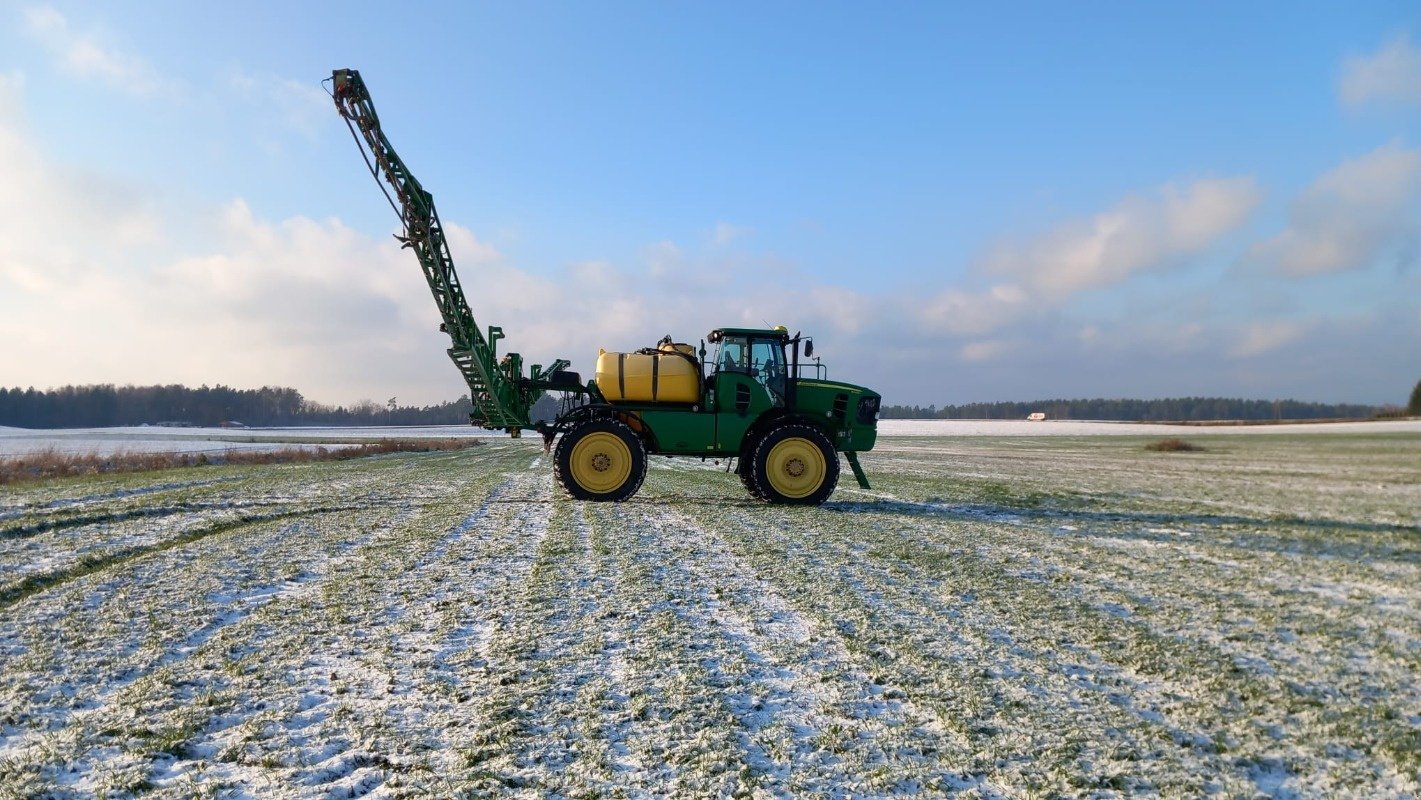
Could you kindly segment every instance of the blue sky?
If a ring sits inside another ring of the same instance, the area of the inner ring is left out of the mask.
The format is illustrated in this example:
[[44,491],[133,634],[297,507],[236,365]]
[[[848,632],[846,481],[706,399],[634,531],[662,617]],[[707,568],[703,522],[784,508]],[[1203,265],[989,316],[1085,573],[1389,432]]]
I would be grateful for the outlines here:
[[1404,404],[1421,362],[1421,11],[1413,4],[1021,4],[1008,10],[947,5],[729,4],[430,4],[393,14],[389,5],[0,4],[0,338],[0,385],[166,382],[291,385],[322,402],[447,400],[463,392],[415,261],[388,239],[396,224],[319,84],[335,66],[361,69],[393,143],[436,199],[477,318],[509,330],[509,345],[536,361],[564,355],[589,373],[598,349],[635,349],[668,334],[692,340],[718,324],[781,324],[813,333],[833,376],[877,387],[891,404],[1061,397],[1215,395]]

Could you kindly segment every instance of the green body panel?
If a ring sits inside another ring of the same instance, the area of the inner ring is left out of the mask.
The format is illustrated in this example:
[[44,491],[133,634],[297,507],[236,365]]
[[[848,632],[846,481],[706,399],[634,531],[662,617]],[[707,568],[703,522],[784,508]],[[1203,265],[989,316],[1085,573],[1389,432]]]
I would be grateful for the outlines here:
[[774,406],[769,394],[760,383],[747,375],[736,373],[717,372],[710,382],[714,388],[713,403],[717,413],[716,443],[719,450],[732,454],[740,452],[746,431]]
[[719,414],[701,409],[693,411],[684,407],[668,407],[664,405],[641,407],[636,413],[651,432],[657,453],[671,455],[725,456],[716,446],[716,426]]
[[860,400],[866,397],[878,398],[878,394],[861,386],[839,382],[801,379],[797,383],[797,406],[804,415],[825,421],[836,450],[843,452],[853,452],[871,450],[876,442],[876,420],[860,421],[857,416]]

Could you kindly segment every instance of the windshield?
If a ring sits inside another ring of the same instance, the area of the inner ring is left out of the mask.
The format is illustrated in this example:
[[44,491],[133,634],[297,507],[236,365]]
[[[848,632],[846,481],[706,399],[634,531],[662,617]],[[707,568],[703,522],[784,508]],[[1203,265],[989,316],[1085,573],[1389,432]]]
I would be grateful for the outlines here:
[[786,372],[783,343],[778,339],[749,338],[738,336],[725,336],[720,342],[715,362],[717,370],[742,373],[750,376],[765,387],[775,405],[783,405],[786,385]]

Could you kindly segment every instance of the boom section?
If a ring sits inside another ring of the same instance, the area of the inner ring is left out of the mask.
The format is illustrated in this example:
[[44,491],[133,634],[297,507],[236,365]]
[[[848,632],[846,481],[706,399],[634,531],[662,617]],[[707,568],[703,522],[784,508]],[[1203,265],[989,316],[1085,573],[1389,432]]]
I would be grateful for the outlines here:
[[545,369],[533,364],[529,380],[523,378],[521,356],[509,352],[500,363],[496,356],[496,341],[504,336],[500,327],[490,325],[487,335],[478,327],[467,302],[431,195],[410,172],[381,129],[379,119],[366,86],[356,70],[342,69],[332,72],[333,98],[337,109],[347,123],[366,160],[401,219],[404,234],[395,237],[416,254],[443,321],[441,327],[452,339],[448,354],[466,379],[475,411],[471,418],[476,425],[515,432],[529,426],[528,410],[543,392],[542,386],[553,372],[568,366],[568,361],[559,359]]

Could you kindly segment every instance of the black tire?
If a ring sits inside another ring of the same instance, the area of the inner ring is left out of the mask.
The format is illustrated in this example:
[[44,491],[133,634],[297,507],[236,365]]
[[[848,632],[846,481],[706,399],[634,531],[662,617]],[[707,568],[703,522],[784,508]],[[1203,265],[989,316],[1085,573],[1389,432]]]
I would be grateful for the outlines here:
[[737,458],[737,465],[736,470],[742,484],[748,493],[756,500],[765,500],[766,498],[761,495],[753,477],[752,465],[753,461],[753,442],[746,448],[747,452]]
[[610,419],[592,419],[562,435],[556,447],[553,460],[555,476],[573,499],[598,502],[620,502],[634,496],[644,481],[647,465],[645,445],[625,423]]
[[806,505],[819,505],[829,497],[836,487],[840,469],[838,457],[829,438],[819,429],[806,424],[787,423],[772,430],[756,444],[750,466],[750,478],[757,490],[757,496],[772,503]]

